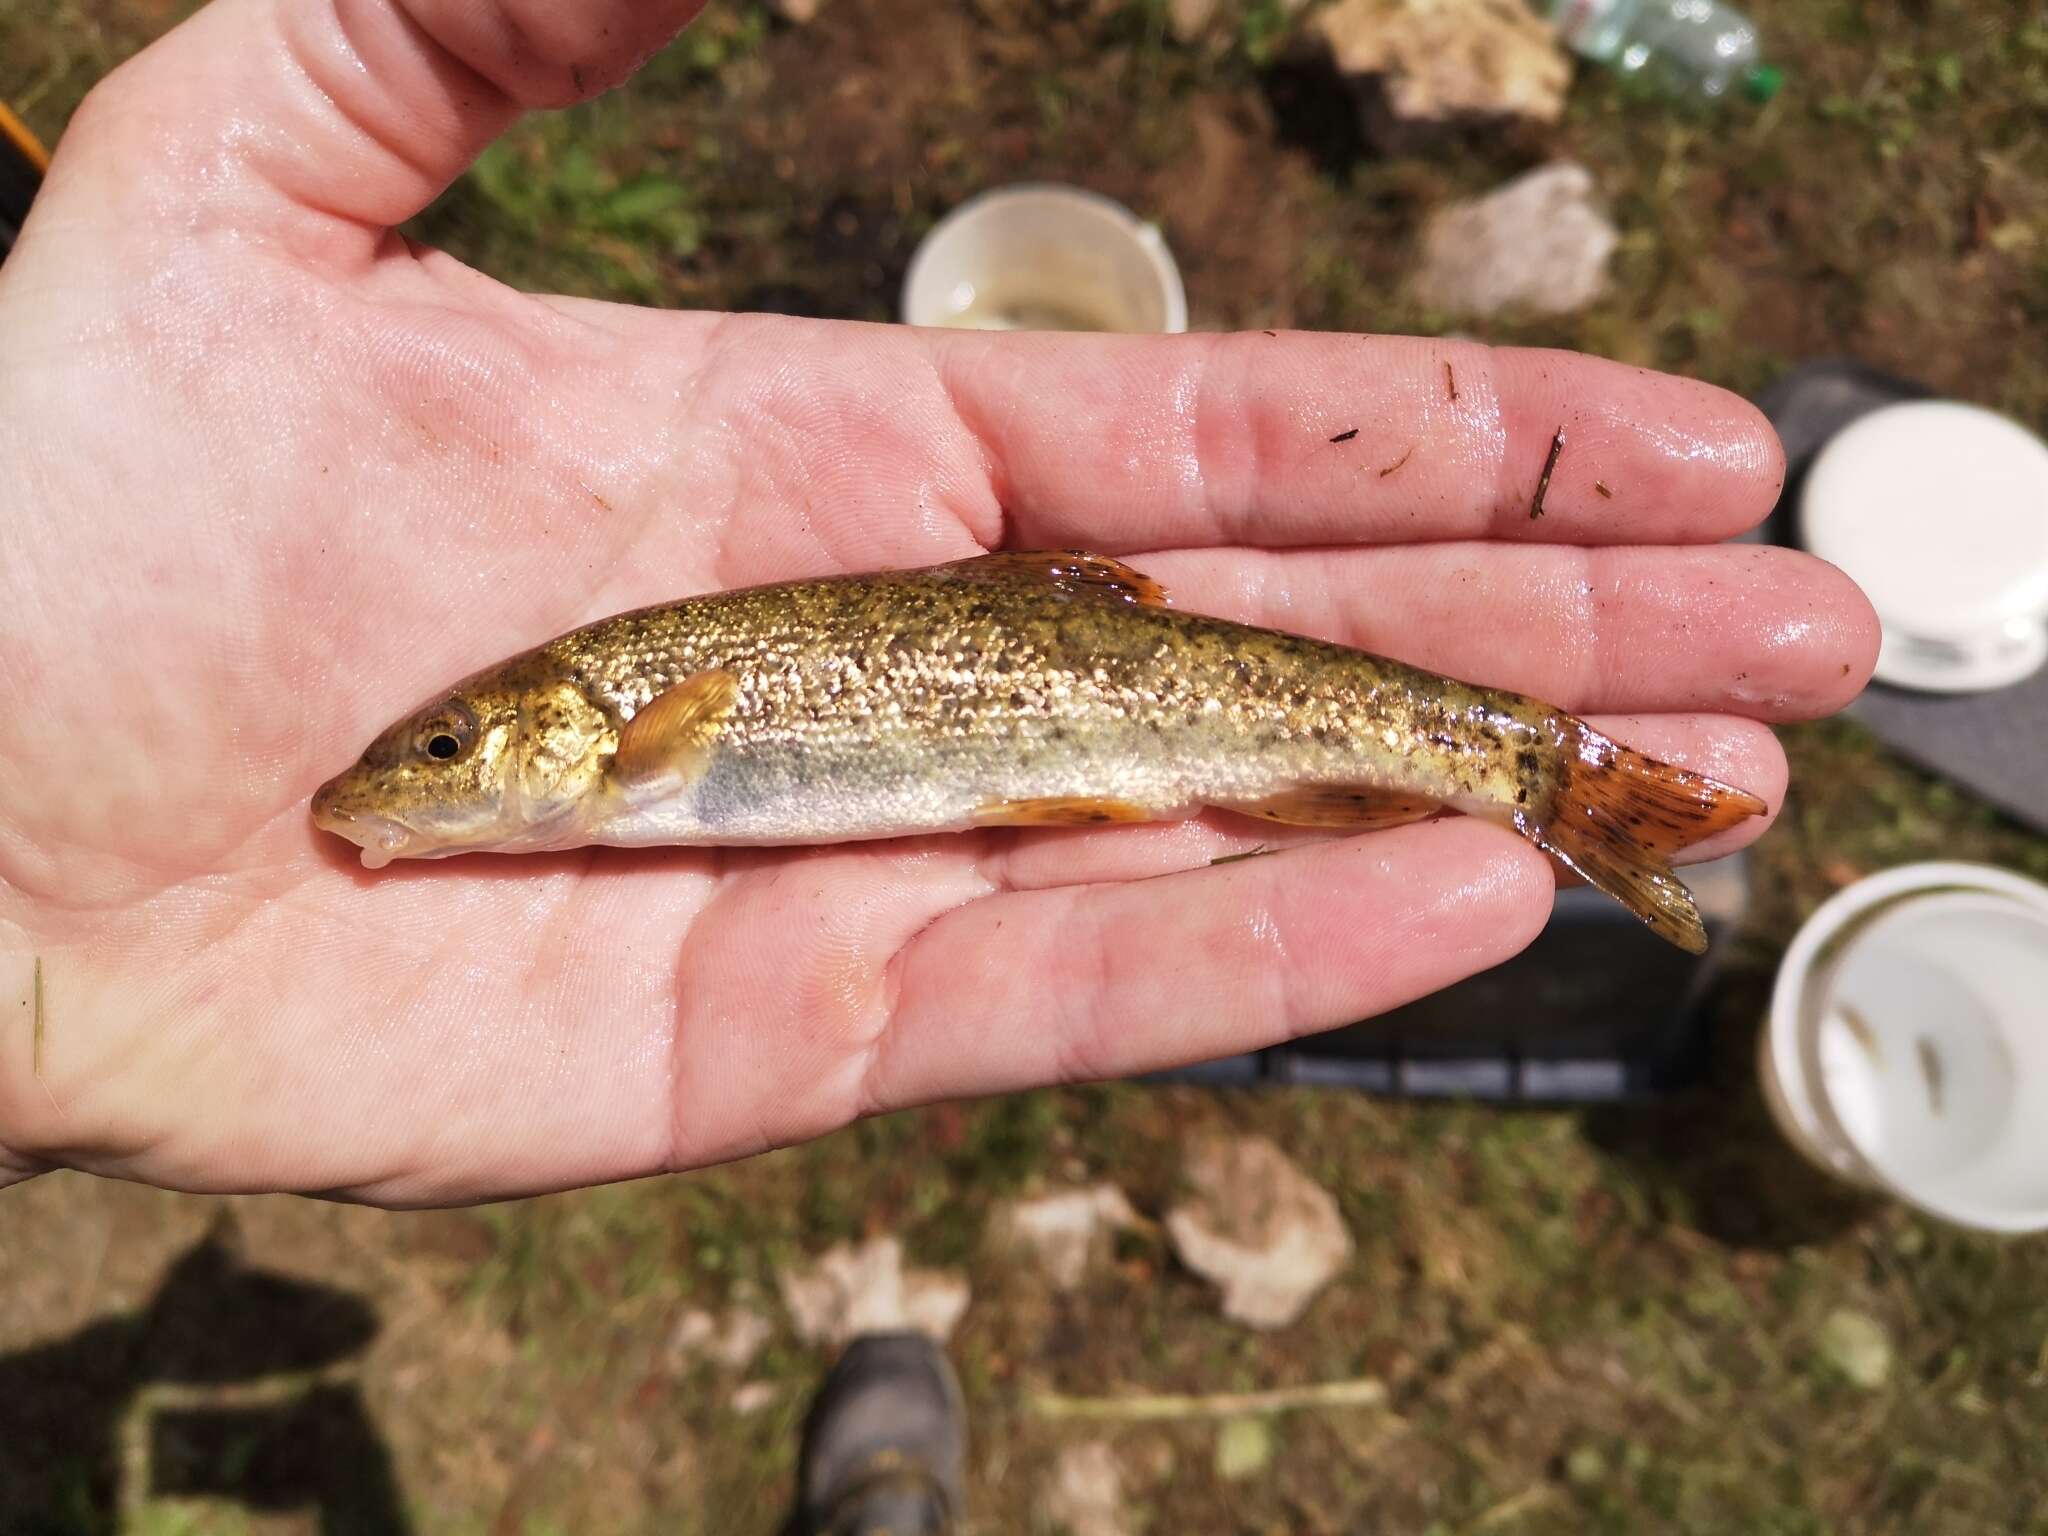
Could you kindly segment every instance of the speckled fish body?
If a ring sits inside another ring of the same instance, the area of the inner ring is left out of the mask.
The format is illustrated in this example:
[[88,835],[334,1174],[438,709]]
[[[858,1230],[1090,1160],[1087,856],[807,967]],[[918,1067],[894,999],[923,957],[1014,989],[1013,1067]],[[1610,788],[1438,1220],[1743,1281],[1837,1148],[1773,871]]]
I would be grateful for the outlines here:
[[1467,685],[1347,648],[1176,610],[1146,577],[1102,557],[1065,553],[990,556],[933,568],[784,584],[692,598],[595,622],[473,677],[395,725],[315,797],[316,820],[363,845],[364,863],[459,852],[609,845],[826,843],[982,827],[1176,819],[1213,806],[1289,823],[1355,829],[1402,822],[1449,807],[1507,824],[1628,903],[1676,943],[1704,943],[1689,897],[1667,869],[1669,851],[1762,808],[1750,796],[1622,749],[1566,714],[1526,697]]

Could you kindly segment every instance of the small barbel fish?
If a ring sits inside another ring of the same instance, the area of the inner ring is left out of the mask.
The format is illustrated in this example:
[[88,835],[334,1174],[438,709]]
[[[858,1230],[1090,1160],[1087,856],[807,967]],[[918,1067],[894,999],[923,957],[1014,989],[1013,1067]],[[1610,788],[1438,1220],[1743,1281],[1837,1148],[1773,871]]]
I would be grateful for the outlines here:
[[1079,552],[993,554],[924,569],[794,582],[695,597],[595,622],[467,679],[390,728],[312,800],[316,823],[359,844],[365,866],[474,850],[527,851],[585,846],[817,844],[999,826],[1063,826],[1178,819],[1212,806],[1278,823],[1349,830],[1385,827],[1454,809],[1512,828],[1686,950],[1703,951],[1707,938],[1689,893],[1670,871],[1673,852],[1765,810],[1756,796],[1624,748],[1563,712],[1526,697],[1467,685],[1356,650],[1175,610],[1153,581],[1115,560]]

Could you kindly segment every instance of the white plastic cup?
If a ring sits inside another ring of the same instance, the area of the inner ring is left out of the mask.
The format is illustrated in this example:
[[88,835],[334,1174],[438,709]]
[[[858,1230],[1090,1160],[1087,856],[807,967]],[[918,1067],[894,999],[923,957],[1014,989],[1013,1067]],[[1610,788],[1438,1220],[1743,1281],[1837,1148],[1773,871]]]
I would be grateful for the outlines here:
[[1187,326],[1186,300],[1180,274],[1158,229],[1113,200],[1074,187],[1052,184],[1023,184],[986,192],[957,207],[934,227],[914,253],[904,285],[900,312],[906,324],[1000,330],[1147,332],[1183,333]]
[[1929,691],[1962,692],[2004,687],[2048,664],[2048,443],[2016,421],[1963,401],[1929,400],[1889,405],[1862,416],[1827,442],[1808,472],[1800,497],[1800,536],[1810,550],[1842,568],[1866,592],[1880,618],[1883,638],[1875,675],[1883,682]]
[[1758,1062],[1766,1099],[1788,1139],[1820,1167],[1852,1183],[1891,1194],[1933,1216],[1967,1228],[2006,1233],[2048,1230],[2048,887],[1988,866],[1940,862],[1908,866],[1857,882],[1825,903],[1797,933],[1778,974]]

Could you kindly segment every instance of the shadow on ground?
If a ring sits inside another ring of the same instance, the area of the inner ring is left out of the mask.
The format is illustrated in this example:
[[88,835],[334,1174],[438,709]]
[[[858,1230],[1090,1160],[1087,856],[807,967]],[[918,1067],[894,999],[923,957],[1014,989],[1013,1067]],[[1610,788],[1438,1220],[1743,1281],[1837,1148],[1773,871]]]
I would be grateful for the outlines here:
[[243,1265],[231,1229],[219,1227],[172,1265],[152,1300],[138,1311],[96,1321],[65,1338],[0,1358],[0,1529],[12,1536],[92,1536],[122,1529],[124,1509],[150,1497],[204,1497],[236,1502],[254,1511],[314,1510],[323,1536],[357,1532],[403,1533],[409,1530],[386,1448],[351,1380],[305,1379],[360,1354],[378,1330],[374,1312],[354,1295]]
[[1790,1145],[1770,1114],[1757,1079],[1756,1032],[1768,1006],[1769,974],[1749,968],[1718,978],[1702,1008],[1712,1025],[1698,1079],[1666,1101],[1589,1110],[1582,1121],[1589,1139],[1611,1157],[1631,1164],[1669,1212],[1707,1236],[1734,1247],[1781,1251],[1830,1239],[1869,1215],[1876,1200],[1821,1172]]

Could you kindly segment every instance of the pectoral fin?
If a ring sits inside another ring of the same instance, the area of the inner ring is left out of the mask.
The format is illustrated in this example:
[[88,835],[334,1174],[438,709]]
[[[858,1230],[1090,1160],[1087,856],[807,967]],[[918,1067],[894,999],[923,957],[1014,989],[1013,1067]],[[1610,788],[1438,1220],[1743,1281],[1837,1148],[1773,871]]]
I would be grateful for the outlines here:
[[610,775],[619,786],[639,795],[687,786],[701,775],[718,732],[734,708],[739,682],[731,672],[715,670],[698,673],[673,685],[640,708],[622,730]]
[[1019,580],[1048,583],[1074,595],[1094,595],[1141,606],[1166,607],[1169,601],[1161,584],[1119,560],[1082,551],[997,552],[953,563],[946,568],[959,579],[992,581]]
[[1362,785],[1321,785],[1300,785],[1256,801],[1231,804],[1221,807],[1242,814],[1282,824],[1361,831],[1389,827],[1424,819],[1440,809],[1438,802],[1421,797]]

